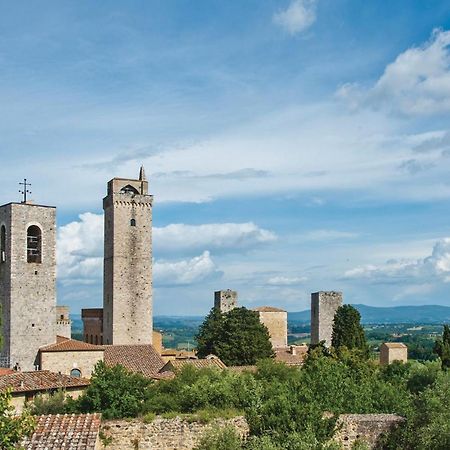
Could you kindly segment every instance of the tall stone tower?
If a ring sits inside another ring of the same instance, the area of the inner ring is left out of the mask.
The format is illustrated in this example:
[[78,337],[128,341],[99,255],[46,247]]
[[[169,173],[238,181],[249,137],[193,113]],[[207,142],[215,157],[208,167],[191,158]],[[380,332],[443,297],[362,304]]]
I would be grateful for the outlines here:
[[0,207],[0,296],[2,311],[2,324],[3,344],[1,354],[1,365],[12,367],[16,366],[25,371],[34,370],[38,364],[38,348],[54,343],[56,338],[56,259],[55,255],[56,243],[56,211],[54,207],[36,205],[29,203],[10,203]]
[[152,210],[153,196],[148,194],[148,186],[143,167],[141,167],[139,179],[129,179],[115,178],[108,182],[107,195],[103,200],[104,218],[104,288],[103,311],[103,344],[151,344],[153,323],[152,314]]
[[311,294],[311,344],[318,344],[322,339],[327,347],[331,346],[332,338],[332,333],[334,317],[336,311],[342,304],[342,293],[333,291],[325,292],[322,291]]
[[237,292],[229,289],[225,290],[215,291],[214,296],[214,307],[219,310],[223,313],[227,313],[238,306],[237,300],[238,296]]

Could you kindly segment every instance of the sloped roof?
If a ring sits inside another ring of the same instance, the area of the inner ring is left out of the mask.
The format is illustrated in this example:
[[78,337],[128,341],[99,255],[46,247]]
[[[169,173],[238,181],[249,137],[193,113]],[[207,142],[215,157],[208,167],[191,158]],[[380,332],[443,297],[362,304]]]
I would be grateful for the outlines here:
[[253,308],[253,311],[260,312],[285,312],[287,311],[279,308],[268,306],[261,306],[259,307]]
[[280,348],[274,349],[275,353],[275,361],[284,363],[288,365],[299,366],[303,364],[303,362],[307,355],[308,347],[305,345],[301,346],[295,346],[295,356],[292,352],[291,347]]
[[0,368],[0,376],[6,375],[8,374],[12,374],[16,372],[12,369],[8,368]]
[[164,372],[174,370],[179,370],[188,365],[192,366],[198,369],[211,368],[225,369],[228,367],[218,358],[211,358],[209,359],[177,359],[169,361],[163,367],[160,372]]
[[45,371],[17,372],[10,374],[4,375],[0,377],[0,390],[3,391],[7,389],[11,389],[13,393],[43,391],[51,389],[65,388],[80,387],[84,387],[90,384],[89,380],[82,378],[65,375],[44,370]]
[[56,343],[45,346],[40,348],[40,352],[54,352],[77,351],[103,351],[105,347],[98,345],[90,344],[82,341],[66,338],[58,335]]
[[407,348],[407,347],[404,343],[394,342],[389,342],[381,344],[384,345],[389,348]]
[[98,447],[100,426],[101,422],[101,414],[73,414],[71,415],[45,415],[37,417],[37,426],[33,434],[21,442],[21,446],[27,450],[59,450],[63,449],[72,450],[94,450]]
[[246,372],[256,373],[258,369],[256,365],[247,365],[245,366],[228,366],[227,369],[231,371],[239,373]]
[[104,361],[106,365],[111,366],[119,364],[121,365],[130,371],[143,374],[144,376],[151,377],[159,372],[165,363],[152,345],[109,345],[103,346],[104,350]]

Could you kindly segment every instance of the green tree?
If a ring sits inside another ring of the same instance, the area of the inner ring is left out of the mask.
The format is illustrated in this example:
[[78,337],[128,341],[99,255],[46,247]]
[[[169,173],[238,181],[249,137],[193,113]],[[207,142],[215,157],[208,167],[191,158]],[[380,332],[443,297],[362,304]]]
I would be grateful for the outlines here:
[[450,328],[448,325],[444,325],[444,329],[442,339],[438,339],[435,343],[434,352],[440,357],[442,369],[446,370],[450,368]]
[[227,313],[223,314],[213,308],[201,326],[198,334],[196,337],[198,345],[197,348],[199,357],[204,357],[209,354],[213,354],[217,356],[227,365],[253,365],[260,359],[273,357],[273,353],[268,330],[260,321],[257,313],[243,307],[241,308],[236,308]]
[[344,305],[338,308],[334,317],[332,336],[332,346],[337,350],[343,347],[350,349],[358,349],[366,356],[368,356],[368,346],[363,328],[360,323],[361,315],[352,305]]
[[11,395],[9,391],[0,392],[0,448],[4,450],[12,450],[17,448],[17,444],[25,437],[30,435],[33,431],[35,427],[35,420],[26,412],[19,416],[15,415],[14,407],[10,403],[11,399]]
[[80,412],[101,412],[105,418],[135,417],[142,411],[143,405],[149,396],[149,387],[153,381],[139,374],[129,372],[123,366],[117,365],[110,368],[100,361],[96,366],[91,379],[91,384],[76,402],[77,408]]

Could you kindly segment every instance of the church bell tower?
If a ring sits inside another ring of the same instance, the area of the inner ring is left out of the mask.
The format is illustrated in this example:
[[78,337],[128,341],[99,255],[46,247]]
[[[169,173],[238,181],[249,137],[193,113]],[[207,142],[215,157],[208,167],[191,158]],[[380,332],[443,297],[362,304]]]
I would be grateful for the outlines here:
[[0,358],[0,365],[4,367],[13,367],[26,371],[34,370],[39,365],[38,352],[40,347],[54,343],[56,334],[56,257],[55,253],[56,243],[56,209],[53,207],[37,205],[27,202],[25,193],[24,201],[20,203],[9,203],[0,207],[0,295],[2,322],[2,346]]
[[103,310],[103,344],[151,344],[153,323],[152,308],[152,210],[153,196],[148,194],[148,183],[142,166],[138,179],[115,178],[108,182],[107,195],[103,200],[104,218],[104,287]]

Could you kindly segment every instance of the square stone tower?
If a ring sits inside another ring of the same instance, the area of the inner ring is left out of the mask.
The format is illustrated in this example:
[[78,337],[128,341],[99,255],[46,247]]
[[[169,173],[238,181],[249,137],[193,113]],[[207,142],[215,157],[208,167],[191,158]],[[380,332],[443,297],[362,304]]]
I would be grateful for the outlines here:
[[152,210],[153,196],[148,194],[148,184],[142,167],[138,179],[129,179],[115,178],[108,182],[107,195],[103,200],[104,218],[104,288],[103,311],[103,344],[151,344],[153,323],[152,314]]
[[260,322],[266,326],[269,332],[271,344],[274,349],[287,347],[287,313],[285,310],[268,306],[263,306],[252,309],[258,313]]
[[34,370],[38,363],[38,351],[40,347],[54,343],[56,338],[56,259],[55,255],[56,243],[56,211],[54,207],[36,205],[29,203],[10,203],[0,207],[0,298],[2,310],[2,327],[3,343],[1,355],[1,366],[18,367],[24,371]]
[[342,293],[331,291],[325,292],[322,291],[311,294],[311,344],[315,345],[324,340],[327,347],[331,346],[334,316],[337,310],[342,304]]
[[225,290],[221,290],[214,293],[214,307],[219,310],[223,313],[227,313],[238,306],[237,300],[238,294],[237,292],[229,289]]

